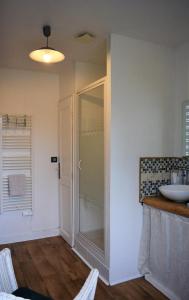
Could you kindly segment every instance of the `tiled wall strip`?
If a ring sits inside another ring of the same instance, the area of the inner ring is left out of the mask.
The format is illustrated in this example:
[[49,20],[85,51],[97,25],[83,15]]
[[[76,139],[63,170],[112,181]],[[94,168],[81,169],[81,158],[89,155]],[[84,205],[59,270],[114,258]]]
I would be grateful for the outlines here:
[[188,169],[189,169],[189,159],[185,157],[144,157],[140,158],[140,181],[139,183],[140,201],[146,196],[155,196],[159,194],[159,192],[158,187],[162,185],[169,184],[170,184],[171,170]]

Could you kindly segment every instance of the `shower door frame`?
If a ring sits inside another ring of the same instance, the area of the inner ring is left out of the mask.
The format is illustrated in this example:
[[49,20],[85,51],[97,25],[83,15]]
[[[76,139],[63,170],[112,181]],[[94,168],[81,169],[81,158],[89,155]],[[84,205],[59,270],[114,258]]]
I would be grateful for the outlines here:
[[[110,140],[109,136],[110,112],[110,105],[109,100],[107,96],[107,77],[103,77],[78,91],[74,100],[74,110],[73,139],[73,154],[74,178],[73,182],[74,214],[75,218],[74,225],[74,249],[77,253],[88,265],[99,268],[100,273],[102,278],[108,283],[109,271],[108,273],[109,261],[109,144]],[[84,93],[102,85],[104,86],[104,151],[104,251],[102,250],[91,241],[83,234],[80,232],[79,223],[80,219],[79,206],[79,165],[79,117],[78,112],[79,100],[79,96]],[[93,256],[92,261],[95,261],[95,257],[98,262],[102,263],[103,266],[94,265],[91,261],[88,261],[84,255],[79,251],[80,247],[84,249]]]

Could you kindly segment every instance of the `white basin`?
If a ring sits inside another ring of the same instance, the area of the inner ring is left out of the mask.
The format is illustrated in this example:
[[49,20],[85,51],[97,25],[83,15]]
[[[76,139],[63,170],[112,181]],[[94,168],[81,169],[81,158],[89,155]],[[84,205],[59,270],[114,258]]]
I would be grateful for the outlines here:
[[163,196],[171,200],[178,202],[185,202],[189,201],[189,185],[163,185],[159,187],[159,190]]

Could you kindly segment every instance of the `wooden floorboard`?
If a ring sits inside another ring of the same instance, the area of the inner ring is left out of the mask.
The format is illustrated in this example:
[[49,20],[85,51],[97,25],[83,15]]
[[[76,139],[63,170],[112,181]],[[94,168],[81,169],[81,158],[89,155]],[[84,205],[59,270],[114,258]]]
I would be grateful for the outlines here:
[[[52,237],[38,240],[16,243],[5,245],[0,245],[0,250],[6,247],[11,248],[12,257],[17,280],[19,286],[26,286],[38,292],[51,297],[55,300],[69,300],[74,298],[82,286],[89,272],[89,269],[71,249],[69,245],[60,237]],[[142,278],[138,278],[115,286],[106,286],[99,278],[98,282],[95,299],[100,300],[167,300],[167,298],[150,284]]]

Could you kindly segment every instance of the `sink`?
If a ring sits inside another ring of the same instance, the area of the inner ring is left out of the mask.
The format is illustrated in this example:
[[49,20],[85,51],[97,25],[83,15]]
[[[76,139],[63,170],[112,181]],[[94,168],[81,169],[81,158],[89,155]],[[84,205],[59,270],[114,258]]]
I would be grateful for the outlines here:
[[178,202],[185,202],[189,201],[189,185],[163,185],[159,187],[159,189],[160,193],[165,197],[171,200]]

